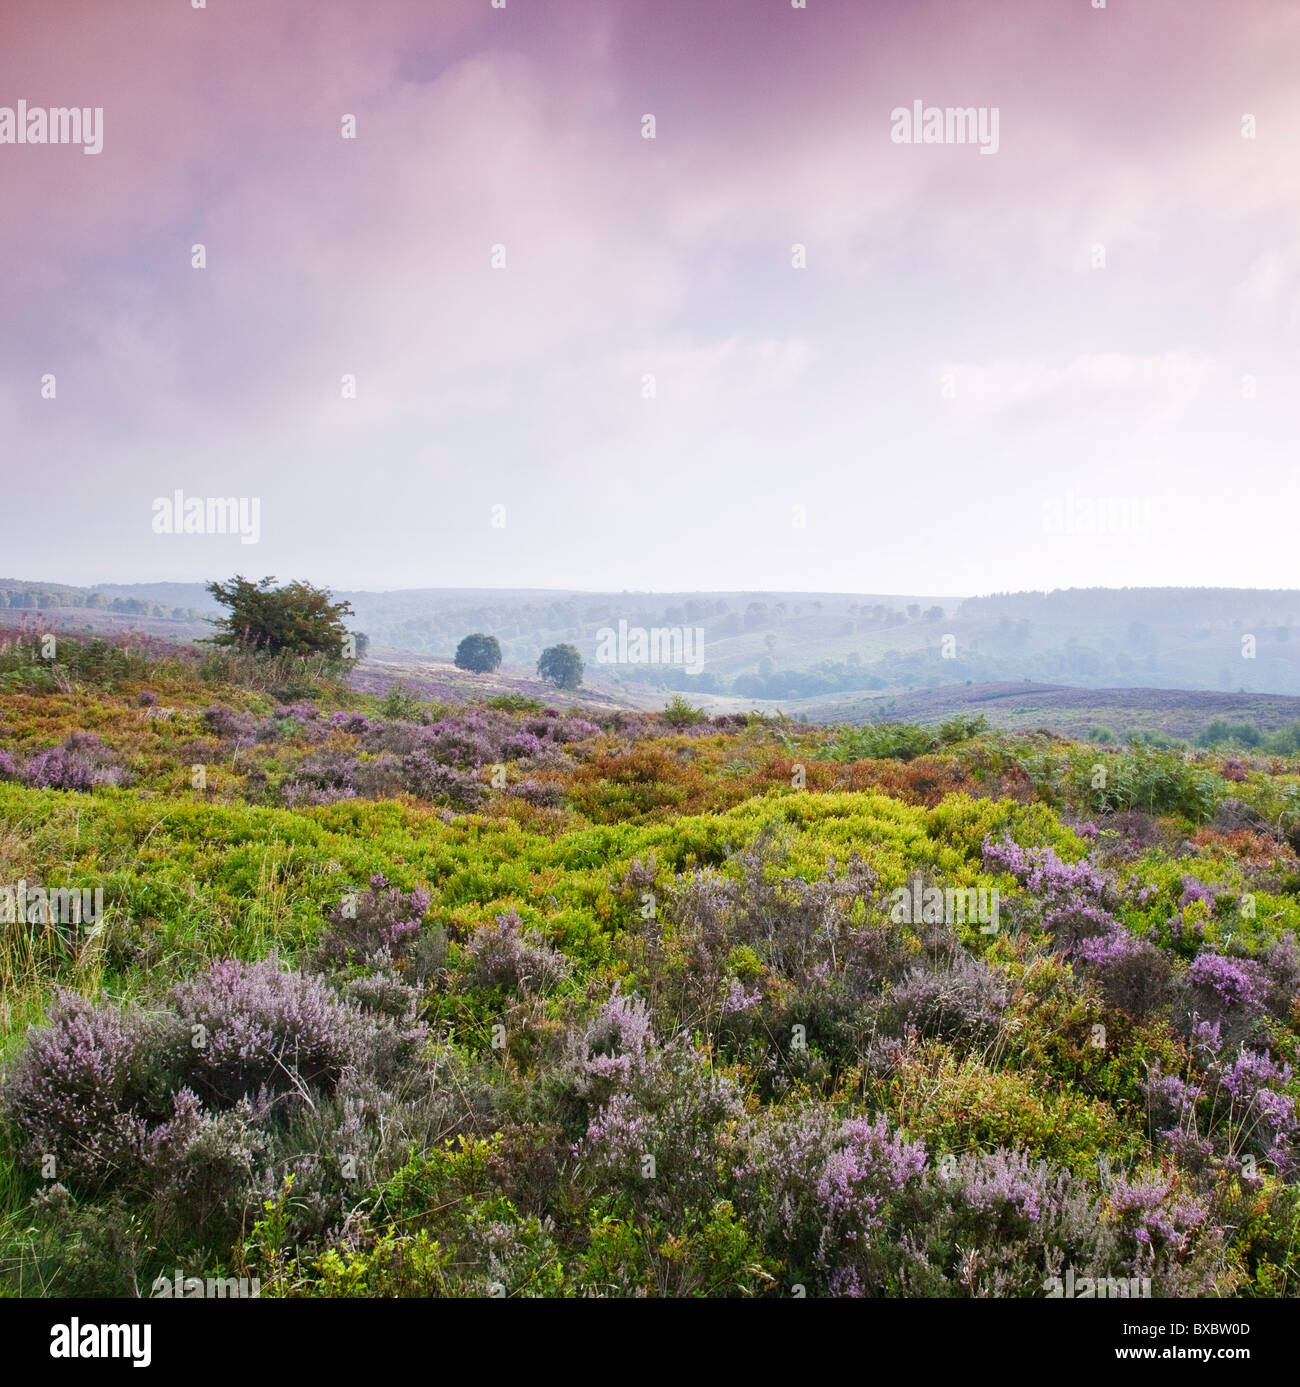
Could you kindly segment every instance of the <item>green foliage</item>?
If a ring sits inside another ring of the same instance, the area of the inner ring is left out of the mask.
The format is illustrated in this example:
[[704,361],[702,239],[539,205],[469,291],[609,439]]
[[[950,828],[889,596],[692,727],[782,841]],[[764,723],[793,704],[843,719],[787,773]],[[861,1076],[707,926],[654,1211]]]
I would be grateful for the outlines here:
[[1157,750],[1147,745],[1137,745],[1127,754],[1103,754],[1089,764],[1077,756],[1071,763],[1071,789],[1077,802],[1099,813],[1139,809],[1154,815],[1180,815],[1196,823],[1211,818],[1219,801],[1227,791],[1222,778],[1212,772],[1198,768],[1178,752]]
[[981,716],[956,716],[934,727],[896,722],[879,723],[837,728],[835,739],[826,747],[826,754],[837,761],[848,762],[869,759],[894,759],[908,761],[927,752],[958,745],[988,732],[987,720]]
[[233,647],[268,655],[317,655],[340,661],[345,660],[349,635],[342,618],[353,613],[349,602],[331,602],[331,593],[298,580],[276,589],[274,577],[265,577],[255,583],[239,575],[224,584],[213,581],[206,589],[230,613],[216,623],[219,633],[210,639],[217,647]]
[[493,672],[499,668],[502,660],[502,652],[496,637],[480,633],[475,633],[466,636],[461,640],[455,652],[454,661],[457,668],[473,672],[484,673]]
[[692,706],[682,695],[675,695],[665,707],[660,715],[668,725],[677,728],[695,725],[708,721],[708,715],[703,709]]
[[573,690],[580,688],[584,670],[583,662],[577,648],[570,644],[559,644],[545,649],[538,661],[537,670],[540,677],[562,689]]
[[513,713],[539,713],[546,707],[542,700],[517,693],[508,693],[494,696],[485,700],[485,706],[502,712]]
[[415,721],[419,719],[424,707],[422,700],[411,692],[401,680],[390,687],[378,701],[376,707],[377,712],[385,719]]
[[938,746],[938,738],[933,731],[916,724],[891,723],[873,724],[868,723],[858,727],[850,727],[839,731],[837,738],[827,749],[827,754],[836,760],[846,762],[868,759],[893,758],[906,761]]

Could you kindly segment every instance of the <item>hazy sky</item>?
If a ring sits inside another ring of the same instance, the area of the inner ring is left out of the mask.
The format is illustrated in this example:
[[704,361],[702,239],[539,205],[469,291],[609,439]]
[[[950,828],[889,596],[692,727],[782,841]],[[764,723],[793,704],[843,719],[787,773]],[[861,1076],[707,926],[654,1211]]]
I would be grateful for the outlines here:
[[[1298,585],[1300,493],[1300,8],[1274,0],[978,0],[806,0],[506,0],[207,0],[1,0],[0,107],[103,107],[103,149],[0,142],[0,576],[83,582],[278,574],[349,587],[450,586],[974,592],[1087,584]],[[175,493],[258,499],[261,537],[155,534],[153,501]],[[893,110],[996,107],[997,148],[895,142]]]

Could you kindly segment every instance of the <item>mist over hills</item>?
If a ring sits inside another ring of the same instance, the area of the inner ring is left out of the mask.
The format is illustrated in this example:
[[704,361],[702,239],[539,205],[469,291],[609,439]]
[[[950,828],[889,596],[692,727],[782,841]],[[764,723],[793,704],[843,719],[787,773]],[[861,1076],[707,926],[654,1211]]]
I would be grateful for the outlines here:
[[[694,592],[581,592],[553,589],[412,589],[383,592],[335,590],[355,608],[354,629],[368,633],[373,653],[449,659],[462,636],[477,630],[497,636],[506,665],[531,668],[544,647],[565,641],[574,644],[585,659],[589,686],[633,691],[673,690],[765,701],[823,699],[851,693],[878,694],[1000,682],[1068,685],[1094,689],[1136,688],[1300,695],[1300,589],[1090,588],[961,597],[920,593]],[[217,608],[201,583],[104,584],[93,588],[0,578],[0,611],[41,613],[58,626],[109,630],[124,625],[189,640],[203,635]],[[701,659],[691,662],[603,661],[601,636],[624,624],[628,630],[699,632]]]

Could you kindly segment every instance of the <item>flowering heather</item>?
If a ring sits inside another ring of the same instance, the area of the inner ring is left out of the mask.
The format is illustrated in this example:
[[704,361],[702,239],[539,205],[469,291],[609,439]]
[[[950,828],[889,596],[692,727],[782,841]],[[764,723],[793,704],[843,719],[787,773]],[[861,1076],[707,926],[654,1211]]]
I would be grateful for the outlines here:
[[881,1022],[897,1034],[911,1027],[921,1036],[976,1042],[987,1040],[997,1033],[1011,994],[1004,974],[977,960],[962,957],[953,968],[936,970],[915,967],[882,999]]
[[210,1112],[190,1088],[182,1088],[173,1095],[171,1115],[149,1131],[147,1159],[154,1200],[182,1215],[182,1223],[201,1228],[223,1214],[231,1214],[233,1223],[244,1208],[271,1143],[259,1122],[267,1114],[245,1099],[226,1111]]
[[1206,951],[1199,954],[1188,968],[1187,979],[1201,1003],[1220,1012],[1235,1008],[1253,1008],[1260,1004],[1266,992],[1260,966],[1252,960],[1235,958]]
[[1243,1050],[1231,1065],[1222,1071],[1220,1081],[1225,1089],[1235,1096],[1249,1096],[1270,1084],[1285,1084],[1291,1077],[1290,1067],[1283,1062],[1274,1061],[1266,1055]]
[[[4,1039],[0,1187],[62,1181],[0,1226],[0,1296],[85,1288],[130,1295],[132,1273],[257,1263],[272,1294],[482,1295],[489,1280],[517,1295],[785,1295],[799,1282],[814,1296],[1042,1296],[1052,1277],[1149,1277],[1154,1295],[1293,1294],[1295,1202],[1300,1198],[1300,960],[1296,854],[1273,834],[1300,836],[1300,789],[1281,757],[1233,788],[1252,827],[1224,833],[1189,812],[1100,816],[1082,788],[1098,754],[1125,774],[1126,755],[1006,732],[939,747],[895,778],[833,760],[836,730],[759,717],[673,729],[650,713],[563,713],[518,696],[434,706],[396,691],[379,708],[303,667],[246,671],[256,717],[211,702],[244,703],[233,665],[188,681],[175,664],[52,695],[46,708],[0,654],[5,701],[0,776],[21,780],[35,748],[92,725],[110,746],[83,735],[43,752],[50,784],[131,769],[142,785],[76,797],[0,784],[19,837],[10,873],[46,885],[103,881],[115,904],[100,930],[9,929],[0,982],[12,1018],[45,1014],[47,1024]],[[1009,931],[896,918],[881,881],[1003,888]],[[1033,747],[1062,770],[1042,793],[1007,769]],[[139,1000],[120,1007],[57,994],[61,984]],[[174,708],[158,719],[134,706],[143,682]],[[217,768],[209,794],[193,793],[189,762]],[[292,949],[297,973],[266,953]]]
[[1086,862],[1066,863],[1050,848],[1024,849],[1008,838],[1000,842],[985,838],[982,850],[985,867],[1011,874],[1027,892],[1043,903],[1042,925],[1053,937],[1055,948],[1064,953],[1071,953],[1081,940],[1092,936],[1109,934],[1118,927],[1107,905],[1107,897],[1113,890],[1111,881],[1104,873]]
[[603,1104],[589,1123],[582,1141],[575,1146],[575,1153],[586,1157],[599,1170],[619,1178],[629,1178],[640,1172],[643,1160],[655,1143],[656,1126],[652,1116],[629,1091],[618,1090]]
[[541,739],[562,745],[582,740],[599,735],[602,729],[596,724],[575,716],[560,717],[552,714],[542,722],[534,720],[528,724],[527,730]]
[[286,706],[278,706],[273,710],[272,717],[277,720],[291,720],[303,726],[318,719],[320,715],[319,710],[313,705],[309,703],[296,703]]
[[733,977],[728,980],[727,992],[723,1000],[722,1011],[726,1014],[739,1014],[747,1011],[762,1001],[762,993],[758,990],[748,993],[740,979]]
[[1181,880],[1183,890],[1179,903],[1179,908],[1184,909],[1194,902],[1199,901],[1207,904],[1212,912],[1214,908],[1217,896],[1217,888],[1205,884],[1190,875],[1184,875]]
[[500,754],[503,741],[501,720],[475,710],[462,717],[440,721],[424,731],[417,754],[444,765],[468,769],[476,769],[503,758]]
[[[637,1208],[664,1213],[706,1208],[716,1199],[732,1144],[732,1134],[744,1119],[744,1100],[734,1081],[713,1069],[685,1040],[675,1040],[647,1059],[651,1062],[633,1070],[629,1089],[616,1088],[592,1116],[585,1134],[575,1148],[575,1156],[618,1183]],[[654,1178],[647,1178],[646,1157],[654,1159]]]
[[435,761],[426,752],[417,752],[402,758],[400,771],[404,787],[417,798],[435,802],[444,801],[457,808],[467,810],[476,808],[487,794],[484,784],[468,773]]
[[344,1005],[324,983],[306,975],[283,971],[274,957],[253,964],[229,959],[214,963],[206,974],[173,990],[170,1000],[185,1029],[203,1042],[189,1046],[187,1081],[206,1101],[226,1106],[263,1091],[301,1097],[305,1086],[333,1087],[345,1066],[356,1060],[361,1033],[356,1012]]
[[1218,1056],[1222,1050],[1223,1042],[1221,1031],[1221,1022],[1201,1019],[1195,1022],[1191,1029],[1190,1038],[1193,1053],[1204,1063]]
[[1167,1139],[1177,1132],[1195,1127],[1198,1106],[1206,1094],[1206,1085],[1188,1080],[1179,1075],[1164,1073],[1157,1062],[1142,1084],[1142,1091],[1147,1101],[1153,1128]]
[[413,945],[430,903],[429,893],[420,887],[406,894],[389,883],[381,873],[370,878],[369,890],[344,899],[328,912],[328,927],[318,947],[317,960],[324,966],[353,962],[365,963],[382,952],[390,962],[404,957]]
[[868,1248],[873,1235],[883,1224],[883,1205],[921,1175],[927,1163],[924,1144],[906,1141],[896,1132],[891,1133],[883,1115],[873,1123],[864,1118],[846,1120],[841,1126],[814,1188],[825,1219],[824,1247],[828,1249],[842,1242]]
[[996,842],[987,837],[982,848],[984,861],[991,869],[1007,872],[1031,893],[1053,900],[1060,898],[1081,898],[1092,904],[1100,904],[1109,882],[1104,873],[1085,862],[1066,863],[1049,847],[1024,849],[1009,838]]
[[46,1155],[55,1156],[57,1179],[78,1184],[95,1184],[133,1167],[143,1156],[148,1127],[137,1109],[132,1080],[135,1056],[144,1036],[140,1020],[111,1008],[96,1008],[88,1001],[71,993],[60,993],[44,1027],[32,1031],[4,1086],[5,1113],[18,1127],[27,1159],[39,1166]]
[[25,785],[38,789],[56,789],[88,792],[99,786],[119,786],[129,782],[128,774],[111,750],[94,734],[73,732],[62,745],[32,754],[16,773]]
[[489,764],[525,760],[539,764],[553,759],[562,745],[600,732],[598,726],[575,718],[532,718],[521,722],[505,713],[482,707],[472,707],[428,725],[410,721],[392,720],[360,728],[365,749],[376,752],[387,751],[405,756],[418,755],[430,761],[470,772]]
[[213,704],[205,710],[203,717],[210,732],[221,739],[231,741],[239,745],[252,745],[257,739],[257,722],[251,715],[239,713],[223,705]]
[[952,1186],[953,1199],[966,1210],[987,1219],[995,1226],[1009,1218],[1038,1223],[1044,1216],[1050,1199],[1047,1164],[1043,1162],[1033,1163],[1025,1154],[1000,1151],[959,1162]]
[[1258,959],[1269,987],[1268,1008],[1279,1020],[1287,1020],[1300,997],[1300,950],[1293,932],[1289,931],[1269,943]]
[[575,1069],[579,1092],[588,1092],[594,1084],[608,1081],[625,1085],[644,1071],[649,1063],[657,1041],[647,1003],[639,997],[624,995],[616,988],[594,1018],[574,1040],[570,1064]]
[[1291,1068],[1262,1054],[1243,1050],[1231,1065],[1218,1067],[1217,1074],[1223,1092],[1228,1095],[1226,1119],[1238,1150],[1254,1151],[1286,1178],[1293,1178],[1300,1167],[1300,1150],[1297,1145],[1300,1122],[1297,1118],[1295,1099],[1279,1090],[1291,1080]]
[[1104,998],[1109,1005],[1141,1017],[1146,1016],[1160,1007],[1169,998],[1172,973],[1169,957],[1147,940],[1137,938],[1121,926],[1117,926],[1108,933],[1085,938],[1078,944],[1074,957],[1097,978]]
[[546,744],[532,732],[518,732],[504,738],[499,745],[501,759],[506,760],[524,759],[540,755]]
[[563,979],[569,973],[569,963],[563,954],[549,947],[536,931],[527,929],[514,911],[496,916],[493,926],[479,929],[470,942],[468,951],[474,962],[473,977],[487,986],[501,986],[539,992]]
[[554,780],[527,779],[509,787],[506,792],[510,796],[521,799],[537,808],[558,808],[563,804],[564,794],[562,785]]
[[292,780],[286,782],[282,791],[284,802],[290,806],[327,804],[355,797],[373,799],[397,793],[401,787],[400,768],[391,757],[360,758],[350,752],[329,749],[308,754],[295,767]]
[[383,726],[382,723],[357,712],[337,711],[329,715],[328,722],[330,729],[353,735],[363,735]]
[[1124,1178],[1117,1179],[1108,1198],[1112,1216],[1133,1243],[1133,1270],[1148,1266],[1160,1255],[1182,1256],[1188,1252],[1194,1235],[1207,1218],[1208,1210],[1193,1197],[1179,1192],[1173,1182],[1154,1177],[1130,1181]]

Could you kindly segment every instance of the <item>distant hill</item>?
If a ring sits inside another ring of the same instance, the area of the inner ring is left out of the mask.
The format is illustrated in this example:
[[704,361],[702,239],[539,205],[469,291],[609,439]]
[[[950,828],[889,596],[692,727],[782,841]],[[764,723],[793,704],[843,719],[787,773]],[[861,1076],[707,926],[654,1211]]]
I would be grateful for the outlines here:
[[[506,663],[531,670],[546,645],[574,643],[587,663],[589,682],[635,702],[675,689],[698,699],[710,695],[756,703],[824,702],[850,695],[894,695],[961,685],[1011,683],[1105,690],[1125,687],[1300,695],[1300,590],[1133,588],[1008,593],[965,598],[939,595],[766,592],[589,593],[539,589],[417,589],[382,592],[335,590],[356,609],[351,627],[368,634],[376,657],[449,659],[462,636],[478,630],[498,637]],[[107,584],[93,589],[0,579],[0,610],[41,612],[57,625],[103,630],[124,616],[144,631],[190,639],[210,632],[204,618],[218,611],[201,584]],[[701,633],[703,664],[600,663],[601,634],[622,624],[630,630]]]
[[1004,683],[952,686],[893,696],[830,699],[792,709],[811,722],[872,721],[938,722],[958,714],[983,714],[992,726],[1021,731],[1044,728],[1066,735],[1085,737],[1107,729],[1121,736],[1135,732],[1161,732],[1176,738],[1193,739],[1217,718],[1270,732],[1300,721],[1300,697],[1142,688],[1089,689],[1052,684]]

